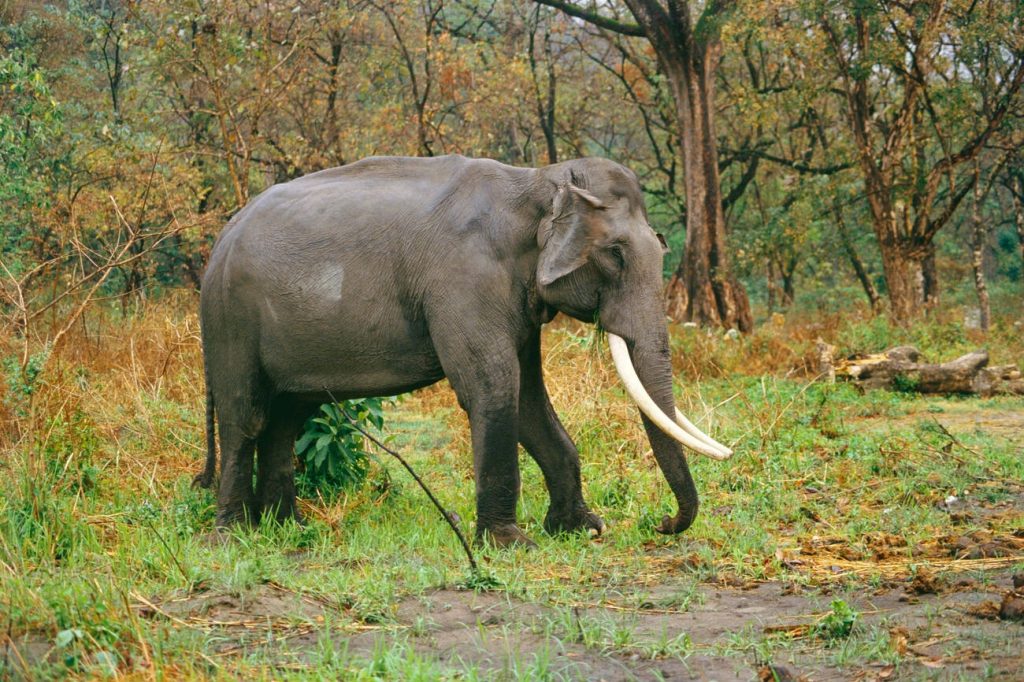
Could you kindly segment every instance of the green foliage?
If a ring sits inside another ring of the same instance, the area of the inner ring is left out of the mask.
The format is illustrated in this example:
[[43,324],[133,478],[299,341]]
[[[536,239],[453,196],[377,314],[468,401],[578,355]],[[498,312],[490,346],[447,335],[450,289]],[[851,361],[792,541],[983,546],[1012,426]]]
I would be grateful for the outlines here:
[[892,384],[895,391],[905,393],[916,393],[921,379],[917,376],[898,373],[893,376]]
[[45,365],[49,354],[49,348],[44,349],[29,356],[27,361],[23,366],[15,356],[9,356],[3,359],[3,366],[6,373],[6,381],[8,390],[3,400],[12,408],[18,416],[23,417],[27,415],[27,405],[36,389],[37,380]]
[[859,613],[842,599],[836,599],[831,602],[831,611],[819,620],[815,626],[814,631],[816,635],[832,645],[850,636],[859,617]]
[[0,28],[0,44],[8,49],[0,49],[0,178],[0,256],[6,269],[16,276],[36,264],[26,253],[33,239],[40,239],[39,226],[35,225],[35,213],[50,206],[55,186],[67,172],[67,152],[62,142],[65,135],[64,110],[54,95],[50,75],[39,63],[29,25],[12,25]]
[[459,586],[463,589],[472,590],[476,592],[485,592],[503,589],[505,586],[501,579],[490,573],[485,571],[471,572]]
[[[129,294],[171,286],[195,286],[222,220],[272,183],[374,154],[466,153],[520,165],[542,165],[549,154],[541,128],[548,82],[555,157],[599,155],[626,161],[637,172],[645,190],[650,222],[669,242],[664,274],[675,272],[685,245],[686,203],[677,115],[668,81],[642,42],[584,33],[558,11],[523,12],[506,2],[483,22],[471,21],[479,3],[448,5],[436,16],[411,2],[358,5],[312,2],[298,11],[282,6],[262,10],[235,0],[200,6],[184,1],[99,4],[78,1],[22,11],[16,2],[0,20],[0,251],[15,276],[48,262],[26,289],[34,310],[48,304],[49,285],[102,261],[119,244],[125,230],[143,230],[139,258],[111,273],[100,294]],[[755,301],[787,307],[797,302],[832,311],[864,300],[844,247],[849,244],[883,294],[882,269],[854,141],[835,90],[834,59],[811,59],[832,50],[822,30],[805,30],[795,16],[845,16],[860,8],[873,32],[890,30],[888,16],[905,29],[915,18],[900,8],[811,0],[785,10],[772,3],[745,3],[744,11],[704,17],[700,24],[722,34],[716,114],[731,263]],[[945,78],[929,79],[930,99],[952,149],[977,136],[978,104],[994,80],[980,68],[994,58],[1000,67],[1014,52],[1005,47],[1015,34],[1006,4],[991,0],[961,14],[947,13],[940,33],[950,35],[951,53],[929,61]],[[1022,267],[1004,182],[998,179],[985,207],[994,222],[992,284],[1019,281]],[[964,303],[973,292],[964,259],[964,234],[951,229],[964,213],[963,206],[936,238],[942,298]],[[897,207],[917,204],[927,167],[948,153],[929,135],[913,135],[927,144],[892,167],[901,179]],[[852,78],[903,62],[899,41],[873,40],[871,49],[850,63]],[[986,171],[995,167],[996,149],[1018,147],[1020,123],[1007,120],[981,160]],[[882,114],[898,108],[901,88],[886,79],[871,85]],[[791,57],[814,66],[792,75],[786,63]],[[174,226],[173,239],[160,236],[165,225]],[[84,260],[71,251],[76,244],[89,254]],[[845,222],[847,237],[839,238],[838,218]]]
[[5,513],[0,518],[0,533],[15,537],[26,561],[68,561],[84,549],[95,546],[96,538],[93,530],[76,511],[81,498],[92,498],[97,491],[101,472],[92,459],[99,446],[99,439],[88,417],[76,410],[70,416],[56,415],[47,422],[44,439],[33,447],[36,458],[31,464],[32,472],[26,471],[8,497]]
[[356,421],[363,430],[381,432],[384,425],[383,407],[392,399],[378,398],[365,398],[321,405],[320,414],[307,421],[303,433],[295,444],[295,451],[300,461],[299,487],[308,492],[317,490],[323,493],[359,489],[366,480],[371,459],[375,459],[375,455],[368,451],[366,439],[350,421],[349,417]]
[[[47,76],[39,66],[30,49],[16,47],[0,56],[0,87],[4,95],[0,111],[0,202],[16,199],[20,204],[46,199],[41,195],[40,172],[60,161],[53,156],[53,141],[63,133],[63,112],[58,102],[54,99]],[[9,27],[7,32],[22,33],[15,27]]]

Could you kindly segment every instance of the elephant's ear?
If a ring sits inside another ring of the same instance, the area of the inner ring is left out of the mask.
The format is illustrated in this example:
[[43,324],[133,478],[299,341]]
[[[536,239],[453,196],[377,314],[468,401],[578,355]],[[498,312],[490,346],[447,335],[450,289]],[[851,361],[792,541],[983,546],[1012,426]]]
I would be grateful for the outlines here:
[[[594,194],[570,184],[560,187],[554,199],[552,216],[542,224],[538,236],[539,244],[541,248],[537,272],[538,284],[546,286],[574,271],[586,263],[592,248],[599,235],[599,222],[588,218],[588,213],[604,209],[605,205]],[[576,217],[570,216],[574,211],[584,214]]]

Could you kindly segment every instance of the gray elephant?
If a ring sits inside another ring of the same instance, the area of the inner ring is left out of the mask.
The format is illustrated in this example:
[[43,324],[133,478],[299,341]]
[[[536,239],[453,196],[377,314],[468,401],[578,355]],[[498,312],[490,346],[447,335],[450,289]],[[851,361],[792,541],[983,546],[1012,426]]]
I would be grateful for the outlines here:
[[[222,469],[218,494],[218,526],[270,515],[282,519],[296,515],[292,446],[305,420],[331,396],[338,399],[399,394],[448,378],[470,421],[476,486],[477,534],[500,546],[531,542],[515,523],[519,491],[518,444],[540,465],[551,500],[544,525],[549,532],[604,529],[604,522],[589,509],[582,496],[578,451],[550,405],[541,370],[540,328],[560,311],[580,320],[599,323],[607,332],[614,360],[631,396],[638,402],[653,452],[676,498],[679,512],[663,519],[657,530],[674,534],[689,528],[698,510],[698,496],[680,444],[718,459],[732,452],[698,430],[674,408],[668,336],[661,297],[664,242],[648,225],[642,192],[634,172],[612,161],[592,157],[531,170],[488,160],[451,156],[435,158],[371,158],[274,186],[253,200],[231,220],[215,244],[201,288],[201,320],[207,391],[207,462],[196,483],[210,487],[216,467],[214,413],[218,424]],[[259,457],[253,490],[254,454]]]

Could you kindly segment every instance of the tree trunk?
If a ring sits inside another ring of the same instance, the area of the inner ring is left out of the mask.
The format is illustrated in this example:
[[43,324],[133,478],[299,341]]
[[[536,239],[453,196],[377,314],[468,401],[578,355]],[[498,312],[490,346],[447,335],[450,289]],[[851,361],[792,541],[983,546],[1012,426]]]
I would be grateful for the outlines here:
[[538,4],[529,36],[528,47],[528,58],[534,90],[534,95],[538,119],[544,137],[548,164],[552,165],[558,162],[557,142],[555,128],[555,119],[557,100],[557,82],[551,46],[550,23],[546,22],[543,37],[543,45],[546,73],[546,86],[542,88],[538,72],[535,41],[540,15],[540,8]]
[[922,263],[923,290],[924,294],[924,303],[927,310],[937,307],[939,298],[939,283],[936,262],[936,250],[934,241],[930,241],[927,245],[924,259]]
[[779,268],[782,275],[783,283],[783,304],[787,307],[792,306],[795,300],[795,286],[794,284],[796,267],[798,263],[797,258],[792,258],[790,262]]
[[872,312],[876,314],[881,310],[881,302],[880,297],[872,281],[849,236],[840,206],[836,204],[833,209],[839,234],[845,250],[857,277],[869,300]]
[[972,267],[979,306],[979,324],[982,331],[987,332],[989,328],[990,312],[989,296],[984,273],[984,250],[987,240],[987,230],[981,217],[982,188],[980,180],[980,164],[975,160],[973,198],[971,217],[972,237],[971,241],[972,253]]
[[882,242],[881,250],[884,272],[889,295],[892,317],[898,324],[907,325],[924,307],[924,255],[915,250],[906,249],[904,244]]
[[564,0],[535,0],[605,29],[621,34],[647,38],[670,85],[674,101],[685,179],[687,219],[685,252],[666,290],[669,314],[706,325],[733,327],[745,332],[752,330],[752,316],[746,291],[731,272],[725,247],[725,230],[714,121],[715,114],[714,81],[722,47],[720,30],[724,17],[735,8],[736,0],[720,0],[704,3],[696,22],[692,16],[693,7],[685,0],[663,4],[657,0],[625,0],[637,24],[630,24],[600,14],[592,4],[590,10]]
[[749,333],[753,325],[749,302],[746,292],[730,271],[725,244],[725,228],[718,165],[717,142],[714,125],[714,75],[720,55],[720,42],[708,44],[694,43],[690,60],[676,64],[663,64],[668,74],[674,96],[684,164],[687,214],[685,251],[676,271],[676,278],[685,286],[687,303],[683,319],[710,326],[721,326]]
[[666,314],[670,317],[677,320],[685,318],[688,305],[688,294],[684,279],[680,275],[678,270],[672,275],[671,275],[665,289],[666,309]]
[[1015,172],[1012,181],[1012,190],[1015,221],[1015,225],[1020,245],[1022,264],[1022,282],[1024,282],[1024,203],[1021,199],[1023,189],[1020,174]]

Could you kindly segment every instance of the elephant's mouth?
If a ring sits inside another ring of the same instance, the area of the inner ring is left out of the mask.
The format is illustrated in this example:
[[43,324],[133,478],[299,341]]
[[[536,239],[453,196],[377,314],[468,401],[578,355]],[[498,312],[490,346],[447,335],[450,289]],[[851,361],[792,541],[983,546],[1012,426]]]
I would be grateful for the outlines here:
[[689,449],[717,460],[723,460],[731,457],[733,451],[701,431],[676,408],[674,419],[666,415],[651,397],[641,382],[631,359],[625,340],[610,331],[607,335],[610,349],[616,369],[629,395],[637,404],[640,410],[663,432]]

